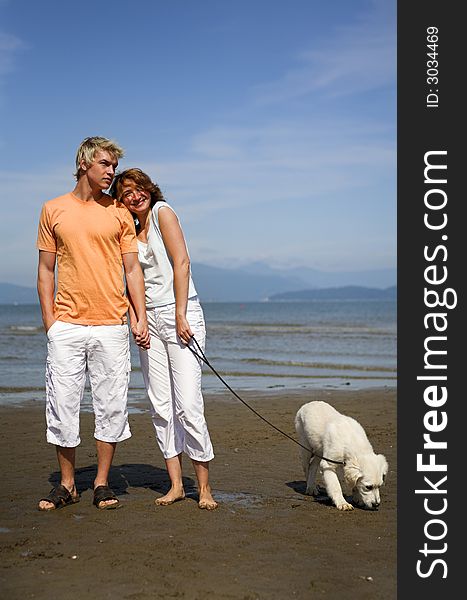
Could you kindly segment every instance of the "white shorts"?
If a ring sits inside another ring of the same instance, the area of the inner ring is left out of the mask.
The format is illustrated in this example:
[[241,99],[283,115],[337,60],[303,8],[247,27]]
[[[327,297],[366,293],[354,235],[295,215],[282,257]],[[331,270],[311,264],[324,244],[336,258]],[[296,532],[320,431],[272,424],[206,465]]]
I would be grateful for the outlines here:
[[107,442],[119,442],[131,437],[128,421],[127,406],[127,396],[131,366],[130,361],[129,334],[127,325],[105,325],[93,326],[72,324],[56,320],[47,332],[46,401],[47,442],[63,447],[76,447],[80,444],[79,427],[79,419],[80,405],[84,392],[87,370],[91,387],[93,407],[95,416],[95,439]]
[[[146,351],[140,349],[141,368],[151,404],[151,413],[158,443],[164,458],[172,458],[184,451],[191,459],[202,462],[209,462],[214,456],[213,450],[204,414],[204,405],[201,387],[201,366],[199,361],[177,336],[175,324],[175,304],[146,310],[150,334],[150,348]],[[205,337],[205,326],[202,308],[197,299],[189,299],[186,316],[192,330],[200,346],[204,349]]]

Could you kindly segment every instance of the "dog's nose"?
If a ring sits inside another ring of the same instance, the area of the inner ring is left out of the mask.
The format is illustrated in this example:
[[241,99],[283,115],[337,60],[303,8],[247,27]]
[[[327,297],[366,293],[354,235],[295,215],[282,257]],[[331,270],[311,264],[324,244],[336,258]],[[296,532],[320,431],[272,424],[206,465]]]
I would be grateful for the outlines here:
[[376,510],[377,510],[380,505],[380,502],[373,502],[372,504],[372,508]]

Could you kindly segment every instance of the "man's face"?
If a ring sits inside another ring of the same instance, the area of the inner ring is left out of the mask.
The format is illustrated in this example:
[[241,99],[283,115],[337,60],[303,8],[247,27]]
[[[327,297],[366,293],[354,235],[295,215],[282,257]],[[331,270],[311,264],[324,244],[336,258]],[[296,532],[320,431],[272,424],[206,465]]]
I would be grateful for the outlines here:
[[117,159],[107,151],[97,150],[95,153],[93,162],[89,165],[82,163],[81,168],[85,173],[92,189],[96,189],[105,190],[109,188],[113,180],[118,163]]

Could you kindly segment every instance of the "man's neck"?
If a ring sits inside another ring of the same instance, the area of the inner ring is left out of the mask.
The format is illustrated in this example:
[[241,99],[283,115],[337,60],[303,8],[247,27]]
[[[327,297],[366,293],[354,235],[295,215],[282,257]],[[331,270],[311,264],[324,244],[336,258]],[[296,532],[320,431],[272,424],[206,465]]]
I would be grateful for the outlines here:
[[86,177],[82,176],[77,182],[75,187],[72,192],[75,196],[84,201],[97,201],[101,199],[105,195],[101,189],[92,189]]

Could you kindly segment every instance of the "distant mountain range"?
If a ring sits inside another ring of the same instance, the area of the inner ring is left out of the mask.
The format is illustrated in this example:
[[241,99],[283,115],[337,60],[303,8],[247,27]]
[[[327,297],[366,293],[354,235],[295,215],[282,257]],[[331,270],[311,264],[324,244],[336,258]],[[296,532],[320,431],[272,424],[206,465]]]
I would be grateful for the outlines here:
[[[208,301],[253,301],[276,300],[277,295],[289,293],[300,293],[306,291],[330,289],[329,297],[343,297],[336,289],[343,288],[343,294],[349,293],[353,296],[358,293],[355,288],[360,287],[359,298],[368,297],[376,297],[378,293],[396,284],[397,276],[395,269],[387,269],[352,272],[325,272],[307,268],[277,269],[270,267],[266,264],[257,262],[235,269],[217,268],[196,263],[192,265],[193,278],[201,300]],[[370,289],[366,294],[365,289]]]
[[[354,272],[341,272],[329,273],[306,268],[274,269],[263,263],[254,263],[235,269],[229,269],[209,266],[195,262],[192,266],[193,277],[201,301],[239,302],[277,300],[281,301],[303,299],[328,298],[343,298],[347,296],[362,298],[375,298],[387,294],[395,296],[395,287],[391,293],[388,289],[396,284],[396,271],[392,269]],[[37,292],[35,288],[0,282],[0,304],[33,304],[38,302]]]
[[[390,268],[359,271],[339,271],[333,272],[325,271],[304,267],[293,267],[285,269],[274,268],[262,262],[254,262],[240,267],[241,270],[247,273],[259,276],[278,276],[286,279],[291,286],[288,291],[309,288],[321,288],[351,286],[358,286],[379,288],[383,289],[396,284],[397,276],[396,269]],[[285,290],[276,290],[278,293]]]

